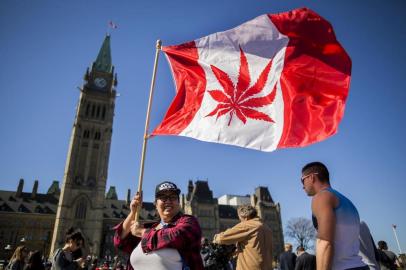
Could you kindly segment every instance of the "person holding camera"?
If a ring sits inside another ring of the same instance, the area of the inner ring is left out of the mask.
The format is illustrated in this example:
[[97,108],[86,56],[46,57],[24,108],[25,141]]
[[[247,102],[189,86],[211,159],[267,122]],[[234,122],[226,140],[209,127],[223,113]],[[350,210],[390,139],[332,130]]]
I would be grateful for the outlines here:
[[241,222],[227,230],[214,236],[214,243],[228,245],[237,244],[237,263],[236,270],[261,270],[270,269],[272,266],[272,233],[270,228],[259,219],[256,209],[250,205],[243,205],[238,207],[237,212]]
[[52,260],[52,270],[72,270],[81,269],[85,267],[86,261],[85,259],[81,257],[77,258],[75,253],[81,253],[80,249],[84,246],[84,238],[81,232],[71,227],[66,233],[65,238],[65,244],[63,248],[60,248],[55,251]]

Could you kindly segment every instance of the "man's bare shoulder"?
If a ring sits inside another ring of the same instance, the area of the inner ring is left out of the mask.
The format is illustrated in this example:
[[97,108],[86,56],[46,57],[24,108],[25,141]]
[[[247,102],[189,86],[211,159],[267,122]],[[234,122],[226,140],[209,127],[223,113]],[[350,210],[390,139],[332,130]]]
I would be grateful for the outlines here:
[[325,190],[318,192],[312,199],[312,209],[314,210],[319,208],[322,207],[322,208],[327,207],[335,208],[338,203],[338,199],[333,193],[326,190]]

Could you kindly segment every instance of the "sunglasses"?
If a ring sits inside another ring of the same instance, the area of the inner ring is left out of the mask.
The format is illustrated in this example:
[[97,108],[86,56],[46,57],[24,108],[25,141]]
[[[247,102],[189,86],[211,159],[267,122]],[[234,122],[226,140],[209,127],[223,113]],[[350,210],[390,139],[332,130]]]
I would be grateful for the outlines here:
[[169,201],[173,201],[178,200],[179,197],[176,195],[161,195],[157,197],[160,201],[164,202]]
[[310,173],[306,175],[301,177],[300,179],[302,184],[303,186],[304,184],[304,182],[306,178],[312,175],[318,175],[318,173]]

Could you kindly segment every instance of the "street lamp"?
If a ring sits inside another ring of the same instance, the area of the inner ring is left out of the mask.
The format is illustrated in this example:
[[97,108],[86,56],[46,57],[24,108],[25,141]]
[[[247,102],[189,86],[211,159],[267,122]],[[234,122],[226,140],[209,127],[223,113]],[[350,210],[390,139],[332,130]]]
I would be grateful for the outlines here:
[[402,252],[398,238],[396,231],[397,225],[393,224],[392,225],[392,226],[395,238],[398,246],[399,252],[401,255],[402,253]]

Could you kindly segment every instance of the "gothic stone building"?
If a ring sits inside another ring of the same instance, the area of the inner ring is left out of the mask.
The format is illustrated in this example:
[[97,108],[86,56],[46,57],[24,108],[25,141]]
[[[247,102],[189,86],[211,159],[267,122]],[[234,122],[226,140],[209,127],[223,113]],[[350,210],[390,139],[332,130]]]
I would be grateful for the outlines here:
[[[16,191],[0,191],[0,260],[9,257],[16,246],[21,245],[21,240],[31,249],[36,249],[46,254],[51,253],[52,235],[56,221],[56,215],[61,191],[58,181],[54,181],[45,194],[38,193],[38,181],[35,182],[31,192],[23,192],[24,180],[20,180]],[[283,238],[280,208],[279,203],[274,203],[268,189],[264,187],[258,187],[253,194],[244,196],[230,195],[224,195],[218,199],[213,197],[207,181],[189,181],[187,193],[181,195],[181,204],[183,212],[197,216],[205,237],[212,239],[214,234],[227,229],[238,223],[237,206],[241,204],[251,203],[258,211],[259,215],[273,231],[273,251],[275,255],[283,251]],[[113,257],[117,254],[122,255],[113,245],[113,227],[123,220],[129,214],[130,189],[125,200],[119,200],[114,187],[110,187],[103,199],[102,216],[98,221],[103,225],[100,234],[100,246],[96,248],[89,244],[85,245],[87,253],[103,257]],[[140,217],[141,221],[151,221],[157,219],[156,211],[152,202],[144,202]],[[87,244],[91,242],[90,236],[85,233]],[[7,245],[11,246],[12,250],[4,249]],[[86,208],[85,219],[88,211]]]

